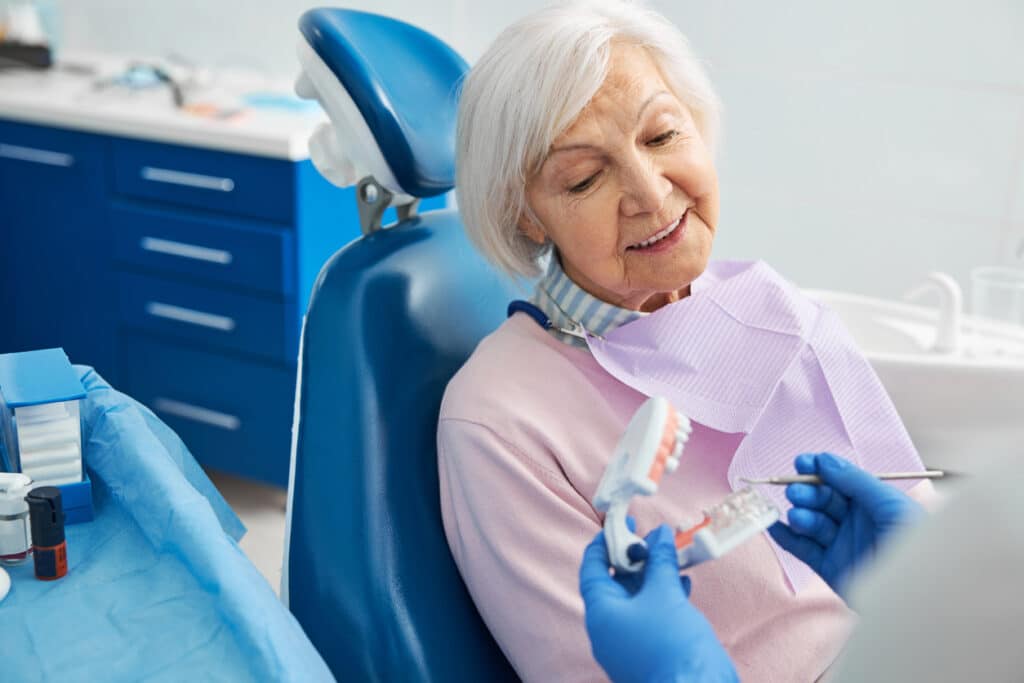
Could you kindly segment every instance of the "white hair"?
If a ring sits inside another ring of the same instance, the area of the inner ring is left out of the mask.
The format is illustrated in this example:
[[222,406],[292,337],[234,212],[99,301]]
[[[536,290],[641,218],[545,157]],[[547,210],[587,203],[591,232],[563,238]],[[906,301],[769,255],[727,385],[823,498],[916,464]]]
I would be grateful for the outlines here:
[[606,79],[612,41],[646,48],[676,96],[687,106],[706,145],[713,151],[719,123],[720,103],[705,72],[680,31],[661,14],[639,3],[626,0],[572,0],[537,11],[505,29],[469,73],[462,86],[457,125],[456,193],[465,228],[474,244],[491,262],[512,276],[535,277],[549,246],[537,244],[520,231],[518,223],[525,211],[531,213],[525,198],[526,181],[541,168],[555,139],[572,125]]

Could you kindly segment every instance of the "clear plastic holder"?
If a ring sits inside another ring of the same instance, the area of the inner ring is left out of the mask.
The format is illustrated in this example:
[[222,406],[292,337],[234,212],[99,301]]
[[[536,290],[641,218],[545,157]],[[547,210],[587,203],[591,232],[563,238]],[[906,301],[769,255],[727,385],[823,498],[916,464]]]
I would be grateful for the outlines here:
[[26,561],[31,551],[31,541],[29,531],[29,509],[25,497],[33,486],[32,480],[27,475],[16,473],[0,473],[0,565],[16,565]]
[[971,311],[973,315],[1001,322],[1024,326],[1024,269],[1001,266],[984,266],[975,268],[970,272],[971,286]]

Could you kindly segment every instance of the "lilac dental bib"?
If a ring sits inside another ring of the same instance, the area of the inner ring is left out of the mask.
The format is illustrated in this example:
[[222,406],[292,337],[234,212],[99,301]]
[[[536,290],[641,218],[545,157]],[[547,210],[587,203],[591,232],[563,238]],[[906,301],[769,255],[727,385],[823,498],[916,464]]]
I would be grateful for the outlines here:
[[[876,375],[834,312],[807,298],[763,262],[714,261],[691,287],[690,296],[613,330],[603,338],[587,335],[587,342],[595,359],[613,377],[647,396],[663,396],[690,419],[718,431],[745,434],[728,469],[728,480],[733,491],[745,486],[740,479],[792,474],[794,457],[801,453],[832,452],[870,471],[912,471],[925,469],[892,403]],[[776,545],[776,552],[794,590],[799,591],[814,572]],[[763,486],[760,490],[784,510],[789,507],[782,487]],[[909,481],[896,484],[906,490],[917,482]]]

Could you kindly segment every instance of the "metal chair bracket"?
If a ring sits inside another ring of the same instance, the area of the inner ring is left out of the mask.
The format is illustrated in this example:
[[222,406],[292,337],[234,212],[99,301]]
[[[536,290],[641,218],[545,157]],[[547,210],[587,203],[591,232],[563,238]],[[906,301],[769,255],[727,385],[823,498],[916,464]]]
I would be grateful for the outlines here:
[[[361,228],[363,235],[370,235],[382,229],[382,219],[385,212],[391,205],[394,194],[382,186],[371,176],[366,176],[359,181],[356,188],[356,196]],[[416,199],[411,202],[395,207],[399,222],[406,220],[416,215],[420,199]]]

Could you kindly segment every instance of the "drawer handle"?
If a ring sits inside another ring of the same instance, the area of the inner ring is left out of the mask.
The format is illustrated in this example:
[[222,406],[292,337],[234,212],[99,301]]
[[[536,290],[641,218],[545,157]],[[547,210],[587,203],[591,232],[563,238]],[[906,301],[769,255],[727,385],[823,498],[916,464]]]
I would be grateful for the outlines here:
[[232,431],[238,430],[241,425],[240,419],[236,416],[167,398],[159,397],[153,401],[153,406],[156,411],[168,414]]
[[0,157],[59,167],[71,167],[74,163],[74,157],[68,154],[46,150],[0,143]]
[[143,250],[190,259],[226,265],[230,264],[233,260],[233,254],[228,251],[147,236],[142,238],[140,245]]
[[219,330],[227,332],[234,330],[236,323],[232,318],[168,304],[157,302],[148,302],[145,306],[146,313],[152,316]]
[[232,192],[236,183],[230,178],[218,177],[185,172],[155,167],[146,166],[141,169],[141,175],[143,179],[148,181],[225,192]]

